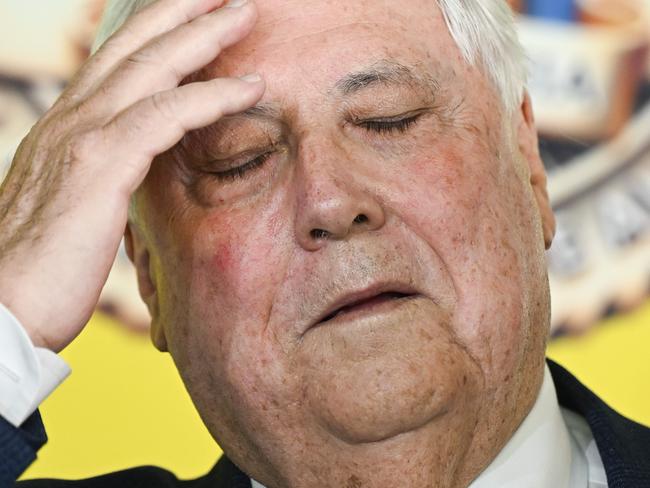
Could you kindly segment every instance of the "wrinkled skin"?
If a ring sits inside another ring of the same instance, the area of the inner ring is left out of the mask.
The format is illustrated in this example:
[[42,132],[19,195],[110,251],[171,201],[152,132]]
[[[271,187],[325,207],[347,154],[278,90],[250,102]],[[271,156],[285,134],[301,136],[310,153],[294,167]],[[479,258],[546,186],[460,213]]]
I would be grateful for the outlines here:
[[[506,115],[495,90],[480,70],[464,62],[437,8],[428,0],[393,3],[366,1],[259,0],[259,20],[252,34],[194,77],[204,79],[260,71],[268,86],[261,102],[266,109],[248,117],[230,117],[210,127],[188,134],[175,149],[159,157],[136,196],[137,219],[127,232],[129,250],[137,266],[141,292],[153,315],[153,341],[162,350],[169,350],[206,425],[229,457],[249,474],[269,487],[465,487],[489,464],[529,411],[541,385],[550,314],[543,248],[552,238],[553,221],[545,191],[545,181],[528,98],[513,115]],[[397,291],[411,290],[411,298],[385,303],[314,326],[338,297],[380,284]],[[396,66],[413,74],[342,93],[340,80],[354,72]],[[367,119],[403,118],[403,114],[420,116],[408,127],[377,132]],[[214,175],[267,152],[271,154],[261,166],[223,180]]]

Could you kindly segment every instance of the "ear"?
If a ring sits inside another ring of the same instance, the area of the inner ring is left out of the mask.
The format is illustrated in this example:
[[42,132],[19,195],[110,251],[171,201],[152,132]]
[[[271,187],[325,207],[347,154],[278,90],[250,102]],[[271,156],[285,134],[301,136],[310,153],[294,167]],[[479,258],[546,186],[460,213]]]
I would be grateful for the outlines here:
[[547,191],[547,178],[544,166],[539,151],[539,143],[534,118],[531,99],[527,91],[525,92],[520,109],[517,114],[517,140],[519,150],[527,162],[530,173],[530,183],[540,212],[546,249],[550,248],[556,229],[556,222]]
[[146,305],[152,318],[151,325],[151,338],[155,347],[162,352],[167,352],[167,343],[164,331],[159,319],[159,308],[158,297],[150,261],[150,254],[143,237],[135,225],[129,222],[126,227],[124,235],[126,252],[129,258],[135,266],[140,296]]

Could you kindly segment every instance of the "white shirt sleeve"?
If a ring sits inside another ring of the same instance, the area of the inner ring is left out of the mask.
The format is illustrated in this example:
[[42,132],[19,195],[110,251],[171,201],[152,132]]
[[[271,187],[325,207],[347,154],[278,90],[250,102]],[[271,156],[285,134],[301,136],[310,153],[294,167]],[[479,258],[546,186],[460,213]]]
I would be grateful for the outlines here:
[[34,346],[25,330],[15,316],[4,306],[0,302],[0,415],[15,427],[19,427],[39,406],[42,402],[70,373],[70,368],[63,360],[53,352],[47,349]]

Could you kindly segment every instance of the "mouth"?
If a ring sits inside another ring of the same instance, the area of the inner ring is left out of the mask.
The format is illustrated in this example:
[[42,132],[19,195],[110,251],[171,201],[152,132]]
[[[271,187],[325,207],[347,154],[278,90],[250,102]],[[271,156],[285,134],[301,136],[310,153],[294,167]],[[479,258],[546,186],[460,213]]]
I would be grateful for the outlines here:
[[389,310],[404,303],[420,295],[412,290],[402,290],[388,289],[386,290],[368,290],[361,292],[348,294],[342,297],[331,306],[327,310],[314,324],[313,327],[317,327],[341,320],[359,318],[366,315],[375,314]]

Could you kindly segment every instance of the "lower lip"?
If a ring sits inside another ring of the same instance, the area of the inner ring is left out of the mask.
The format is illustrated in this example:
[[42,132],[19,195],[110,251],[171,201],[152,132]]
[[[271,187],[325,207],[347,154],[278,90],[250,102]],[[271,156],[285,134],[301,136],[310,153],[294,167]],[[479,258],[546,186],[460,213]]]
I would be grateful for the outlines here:
[[328,320],[317,323],[312,327],[314,328],[342,323],[356,320],[373,315],[389,312],[415,299],[419,295],[410,295],[399,297],[391,297],[384,295],[379,295],[350,308],[347,308]]

